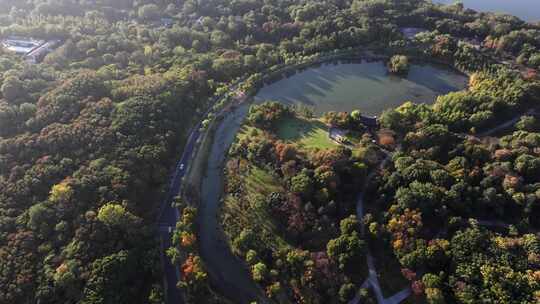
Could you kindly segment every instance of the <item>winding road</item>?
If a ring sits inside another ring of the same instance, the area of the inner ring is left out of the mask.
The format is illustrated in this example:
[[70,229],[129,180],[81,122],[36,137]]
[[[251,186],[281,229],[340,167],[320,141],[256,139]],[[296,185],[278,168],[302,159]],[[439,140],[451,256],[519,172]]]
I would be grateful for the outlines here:
[[203,178],[201,193],[201,203],[199,209],[199,248],[200,254],[207,266],[213,286],[235,303],[240,304],[248,304],[256,301],[263,304],[265,300],[264,293],[252,279],[249,271],[245,264],[232,253],[221,226],[219,219],[219,213],[223,191],[223,169],[229,148],[234,141],[248,111],[248,104],[243,104],[226,115],[223,120],[219,122],[214,137]]
[[179,194],[181,190],[182,180],[186,173],[188,165],[200,135],[200,130],[201,124],[199,123],[191,131],[182,156],[175,169],[169,186],[169,190],[164,200],[161,205],[158,220],[158,231],[160,242],[160,255],[165,278],[165,285],[166,303],[171,304],[175,303],[182,304],[185,302],[182,295],[176,285],[180,278],[180,271],[178,265],[173,265],[165,251],[172,246],[172,234],[180,217],[179,210],[172,206],[173,198]]
[[[157,222],[158,227],[157,231],[160,242],[160,257],[164,274],[165,299],[167,304],[181,304],[185,303],[183,296],[180,291],[176,286],[180,279],[180,272],[179,265],[173,265],[166,253],[167,249],[172,246],[172,235],[180,216],[178,208],[174,207],[172,203],[175,197],[182,193],[182,182],[188,171],[197,149],[198,142],[201,138],[202,119],[191,129],[181,157],[172,173],[167,193],[160,206]],[[243,77],[230,86],[230,91],[236,91],[241,83],[247,79],[247,77]],[[210,99],[210,104],[216,104],[222,96],[215,96]],[[212,106],[208,111],[201,116],[204,120],[212,111]],[[222,279],[223,275],[212,278],[216,281]],[[218,114],[218,116],[225,113],[228,109],[223,109]]]
[[[182,156],[172,174],[167,193],[159,208],[157,223],[157,235],[160,241],[160,256],[164,274],[165,299],[167,304],[182,304],[185,302],[182,295],[176,286],[180,279],[179,265],[172,265],[165,251],[172,246],[171,238],[177,222],[180,217],[178,209],[172,206],[173,199],[182,192],[182,181],[188,171],[197,149],[197,145],[202,135],[200,131],[202,126],[202,121],[207,118],[209,113],[213,111],[212,106],[208,111],[200,117],[203,117],[190,132],[189,136],[184,148]],[[220,285],[220,281],[224,278],[228,278],[229,274],[224,268],[232,269],[230,265],[237,265],[232,254],[226,254],[228,260],[222,260],[218,262],[206,261],[211,268],[215,266],[219,269],[221,265],[226,265],[219,270],[209,269],[210,277],[214,284]],[[229,246],[224,245],[222,239],[214,236],[205,238],[209,241],[221,242],[223,244],[218,248],[217,242],[215,247],[200,245],[204,252],[216,252],[223,249],[230,252]],[[251,286],[251,292],[239,292],[242,296],[239,300],[242,304],[248,298],[252,299],[261,297],[258,289],[254,294]],[[249,76],[244,76],[232,83],[229,87],[228,92],[234,92],[238,90],[241,84],[249,78]],[[228,284],[221,284],[225,294],[231,294],[232,289],[230,279]],[[218,95],[212,97],[209,101],[210,106],[215,104],[225,95]],[[336,54],[326,57],[322,57],[318,60],[322,62],[332,58]],[[278,72],[270,68],[260,72],[263,74],[270,72]],[[216,116],[224,114],[229,109],[222,109]],[[221,232],[215,229],[213,233],[219,234]],[[306,63],[300,63],[300,67]],[[290,65],[283,68],[288,69]],[[251,281],[250,285],[255,284]],[[203,207],[203,210],[209,210]]]

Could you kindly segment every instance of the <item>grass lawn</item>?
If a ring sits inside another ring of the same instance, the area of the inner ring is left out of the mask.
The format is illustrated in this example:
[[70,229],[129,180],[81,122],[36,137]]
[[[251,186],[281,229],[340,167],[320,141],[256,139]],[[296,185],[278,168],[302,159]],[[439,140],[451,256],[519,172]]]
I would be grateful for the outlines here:
[[274,192],[283,192],[283,187],[276,181],[274,177],[264,170],[256,167],[252,167],[246,179],[246,185],[247,193],[260,194],[266,196]]
[[308,120],[300,118],[289,118],[280,123],[277,132],[277,137],[285,141],[298,144],[301,148],[313,150],[316,149],[322,150],[332,148],[334,148],[338,145],[328,137],[328,128],[325,124],[318,120]]
[[245,182],[245,194],[241,197],[236,197],[231,195],[227,195],[224,200],[222,215],[222,221],[224,229],[231,240],[241,232],[242,228],[249,228],[256,232],[261,242],[265,245],[262,247],[271,248],[275,250],[280,248],[289,247],[287,241],[282,238],[283,233],[279,228],[277,223],[273,219],[272,215],[268,213],[268,209],[258,206],[257,203],[269,195],[273,192],[283,192],[283,188],[275,178],[268,172],[263,169],[252,166],[247,171],[242,178]]

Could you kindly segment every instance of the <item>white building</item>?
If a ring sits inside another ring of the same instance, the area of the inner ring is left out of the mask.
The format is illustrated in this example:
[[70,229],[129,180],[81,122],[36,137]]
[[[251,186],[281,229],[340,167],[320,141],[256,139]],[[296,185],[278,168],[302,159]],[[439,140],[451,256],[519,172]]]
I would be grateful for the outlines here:
[[41,40],[27,39],[19,37],[10,37],[2,41],[2,46],[8,50],[16,53],[17,54],[23,55],[27,54],[37,47],[45,42]]
[[25,59],[29,62],[33,63],[37,63],[39,62],[59,44],[59,40],[52,40],[54,41],[49,41],[35,48],[25,55]]
[[25,59],[29,62],[33,63],[37,63],[41,61],[48,53],[52,51],[54,47],[58,45],[59,41],[55,40],[51,41],[37,40],[31,38],[13,37],[9,37],[1,42],[2,46],[6,49],[20,55],[23,55]]

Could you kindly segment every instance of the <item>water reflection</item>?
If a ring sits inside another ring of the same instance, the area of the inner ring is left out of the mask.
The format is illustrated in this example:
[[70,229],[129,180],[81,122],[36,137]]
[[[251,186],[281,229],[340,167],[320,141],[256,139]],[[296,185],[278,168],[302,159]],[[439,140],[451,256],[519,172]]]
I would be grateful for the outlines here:
[[[467,7],[479,11],[489,11],[499,13],[507,13],[518,17],[526,21],[532,21],[530,22],[540,21],[540,1],[536,0],[462,0],[461,2]],[[452,4],[457,1],[451,0],[435,0],[435,2],[446,4]]]

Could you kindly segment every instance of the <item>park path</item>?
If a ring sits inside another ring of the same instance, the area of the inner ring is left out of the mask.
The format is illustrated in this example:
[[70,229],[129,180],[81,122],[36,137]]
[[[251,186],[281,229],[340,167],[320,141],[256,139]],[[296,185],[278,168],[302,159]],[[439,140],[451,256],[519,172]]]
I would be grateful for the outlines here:
[[515,124],[520,120],[522,116],[528,115],[532,115],[536,114],[536,109],[531,109],[526,112],[517,116],[512,119],[501,124],[496,127],[487,130],[483,132],[478,134],[477,137],[484,137],[489,136],[501,130],[503,130]]
[[501,221],[487,220],[476,220],[478,224],[478,225],[486,227],[499,228],[504,228],[506,229],[510,227],[510,226],[511,225]]
[[[398,304],[410,296],[411,292],[410,287],[407,287],[389,298],[384,298],[383,292],[378,279],[378,275],[375,264],[375,260],[368,246],[366,256],[369,274],[367,280],[359,287],[362,289],[370,287],[374,291],[378,304]],[[365,193],[370,182],[378,173],[391,159],[394,153],[383,149],[382,151],[385,153],[385,157],[379,164],[367,177],[361,192],[358,197],[356,211],[358,220],[362,221],[364,214]],[[359,304],[360,299],[358,293],[354,299],[349,302],[349,304]],[[365,229],[365,225],[361,224],[361,236],[365,237],[366,232]],[[396,151],[400,149],[399,146]]]

